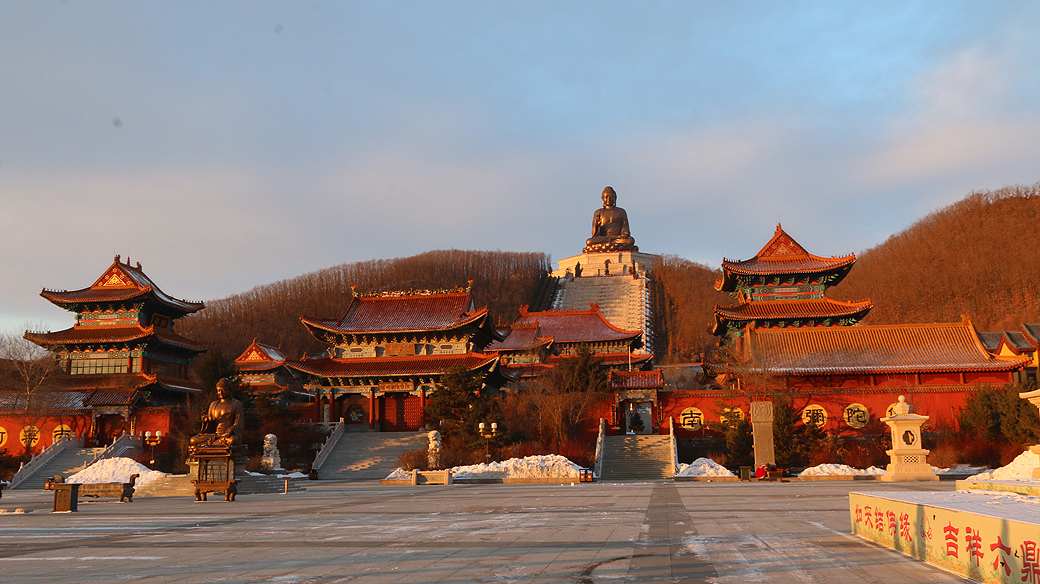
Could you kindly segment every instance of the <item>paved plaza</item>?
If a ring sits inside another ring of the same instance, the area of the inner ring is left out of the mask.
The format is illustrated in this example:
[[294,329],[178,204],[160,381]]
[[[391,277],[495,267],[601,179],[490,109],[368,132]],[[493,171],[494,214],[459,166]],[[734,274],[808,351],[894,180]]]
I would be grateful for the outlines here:
[[[4,492],[0,505],[0,577],[1,582],[218,582],[222,583],[559,582],[578,583],[615,582],[791,582],[876,583],[966,582],[961,578],[850,536],[848,491],[953,491],[953,482],[888,484],[862,481],[798,483],[675,483],[671,481],[564,485],[467,485],[383,488],[372,483],[305,481],[307,492],[243,496],[238,501],[194,503],[190,498],[135,498],[133,503],[81,500],[78,513],[52,514],[50,492]],[[32,509],[28,514],[13,514],[15,508]]]

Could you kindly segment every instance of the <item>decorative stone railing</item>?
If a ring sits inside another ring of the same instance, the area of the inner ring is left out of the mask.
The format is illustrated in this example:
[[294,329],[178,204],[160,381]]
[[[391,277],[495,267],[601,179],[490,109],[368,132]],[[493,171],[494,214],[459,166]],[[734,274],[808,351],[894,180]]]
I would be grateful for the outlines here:
[[89,466],[103,459],[120,457],[129,450],[132,451],[135,456],[144,451],[144,439],[142,435],[130,435],[124,434],[117,438],[112,444],[96,455],[92,461],[86,466]]
[[596,445],[594,468],[594,476],[599,479],[602,475],[603,451],[606,432],[606,423],[604,419],[600,417],[599,432]]
[[339,421],[335,426],[316,456],[311,468],[312,478],[316,476],[321,467],[338,442],[345,430],[345,421],[341,417]]
[[14,475],[8,487],[13,488],[26,479],[61,452],[68,448],[72,447],[81,448],[85,440],[85,436],[63,436],[57,440],[50,446],[40,453],[32,457],[27,463],[23,463],[19,469]]

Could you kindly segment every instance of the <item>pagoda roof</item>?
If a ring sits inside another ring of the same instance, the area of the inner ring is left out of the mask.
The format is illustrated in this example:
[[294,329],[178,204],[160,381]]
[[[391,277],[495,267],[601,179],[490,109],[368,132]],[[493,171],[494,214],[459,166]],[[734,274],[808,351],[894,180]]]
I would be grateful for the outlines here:
[[285,354],[278,348],[258,342],[254,339],[242,354],[234,360],[233,365],[234,369],[239,372],[251,372],[273,370],[285,364],[286,358]]
[[[93,374],[77,375],[59,374],[48,379],[47,391],[33,396],[33,404],[45,411],[72,411],[85,410],[95,406],[119,406],[132,404],[144,389],[161,389],[178,393],[192,393],[201,391],[199,386],[193,382],[186,380],[139,373],[127,374]],[[25,394],[6,392],[0,392],[0,411],[25,410]]]
[[1006,346],[1013,352],[1017,354],[1034,351],[1038,348],[1032,344],[1024,334],[1020,332],[1010,331],[980,332],[978,334],[979,339],[988,351],[994,353],[999,353],[1002,346]]
[[328,319],[301,317],[301,321],[309,328],[342,334],[420,333],[434,331],[448,331],[470,325],[485,329],[490,338],[498,340],[500,336],[491,324],[487,307],[475,311],[469,292],[453,293],[405,293],[368,297],[355,296],[351,300],[343,316],[338,319]]
[[50,381],[54,390],[59,392],[92,391],[122,391],[141,390],[156,385],[167,390],[180,393],[201,391],[200,386],[194,382],[189,380],[143,373],[121,373],[119,374],[83,374],[73,375],[63,374],[52,377]]
[[630,331],[619,328],[608,322],[601,313],[597,304],[590,303],[590,310],[572,310],[529,312],[527,306],[521,306],[519,315],[512,325],[536,325],[543,336],[552,337],[556,343],[576,343],[610,341],[641,340],[642,331]]
[[1001,357],[990,354],[981,343],[973,326],[966,318],[962,323],[915,324],[836,327],[749,329],[747,345],[756,372],[779,375],[819,375],[999,371],[1009,371],[1021,368],[1029,362],[1029,357]]
[[608,373],[608,387],[613,390],[636,389],[655,389],[663,387],[663,379],[660,371],[619,371],[615,370]]
[[749,301],[735,306],[715,307],[714,311],[716,324],[712,334],[720,334],[723,321],[747,321],[815,319],[836,318],[856,316],[861,318],[874,307],[870,301],[850,302],[833,300],[828,297],[818,299],[798,299],[763,301]]
[[746,260],[734,260],[724,259],[722,263],[723,278],[717,281],[715,286],[718,290],[728,292],[736,290],[736,276],[744,275],[765,276],[792,274],[812,274],[843,270],[847,272],[856,261],[855,254],[845,256],[828,258],[811,254],[788,234],[778,224],[774,235],[756,255]]
[[[93,392],[89,391],[49,391],[45,393],[34,395],[31,402],[34,410],[57,412],[68,412],[88,409],[82,402]],[[0,412],[14,412],[26,410],[26,394],[19,392],[2,391],[0,395]]]
[[[626,366],[630,363],[634,366],[641,366],[652,361],[653,354],[639,354],[622,352],[620,353],[595,353],[594,358],[599,361],[602,365],[610,367]],[[547,362],[552,365],[558,364],[564,360],[576,358],[576,355],[555,355],[548,358]]]
[[23,338],[39,345],[47,347],[62,345],[73,345],[130,342],[154,338],[163,344],[195,352],[202,352],[209,350],[207,346],[188,339],[164,328],[156,329],[152,326],[144,327],[138,324],[131,326],[77,326],[57,332],[26,332]]
[[1020,330],[1027,341],[1035,347],[1040,347],[1040,323],[1026,323],[1021,325],[1020,326]]
[[359,358],[337,358],[329,357],[317,359],[287,360],[286,364],[291,368],[317,377],[403,377],[439,375],[456,366],[460,366],[469,371],[485,368],[493,368],[498,365],[499,357],[495,355],[488,355],[470,352],[465,354],[401,356],[389,357]]
[[115,256],[113,264],[90,287],[73,291],[44,289],[40,295],[55,304],[71,310],[76,305],[82,304],[112,302],[124,302],[132,300],[149,300],[170,310],[179,316],[196,312],[204,308],[204,303],[187,301],[175,298],[164,293],[143,271],[139,263],[135,266],[120,262],[120,256]]
[[[501,351],[530,351],[538,349],[551,347],[555,340],[553,336],[543,336],[537,324],[518,324],[505,329],[505,340],[492,342],[485,350],[490,352]],[[500,328],[500,334],[504,334]]]

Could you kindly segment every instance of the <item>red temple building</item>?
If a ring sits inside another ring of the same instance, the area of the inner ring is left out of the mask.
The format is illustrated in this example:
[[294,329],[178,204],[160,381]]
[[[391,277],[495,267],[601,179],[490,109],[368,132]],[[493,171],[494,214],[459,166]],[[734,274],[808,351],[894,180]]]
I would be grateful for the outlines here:
[[872,307],[871,301],[851,302],[836,301],[824,296],[827,288],[837,285],[850,271],[856,260],[855,255],[828,258],[810,254],[778,225],[775,234],[755,256],[747,260],[735,261],[724,259],[722,264],[723,276],[715,285],[716,290],[733,293],[739,303],[733,306],[715,307],[715,322],[711,333],[724,338],[728,336],[740,337],[744,329],[752,322],[758,328],[813,327],[855,324],[867,314]]
[[286,365],[286,356],[279,348],[257,342],[255,338],[242,354],[235,359],[232,365],[236,373],[235,378],[241,388],[253,398],[261,397],[282,402],[293,409],[301,409],[292,405],[313,402],[312,398]]
[[[37,439],[36,450],[44,448],[61,435],[87,435],[98,445],[108,445],[121,434],[140,434],[145,431],[170,433],[171,413],[186,401],[188,395],[199,391],[199,387],[188,379],[188,363],[207,348],[174,332],[175,320],[204,308],[203,303],[180,300],[166,294],[143,272],[139,263],[133,267],[116,256],[113,264],[90,287],[71,291],[43,290],[40,296],[77,315],[73,328],[55,332],[25,332],[26,339],[53,352],[59,373],[51,377],[46,388],[45,409],[34,423]],[[0,415],[0,425],[17,424],[26,418],[15,413],[25,404],[9,404]]]
[[559,361],[575,355],[579,347],[585,346],[610,369],[648,369],[653,355],[633,352],[643,346],[643,331],[629,331],[618,328],[606,320],[596,304],[590,304],[590,310],[529,311],[527,306],[521,306],[519,316],[509,325],[499,329],[505,340],[492,342],[487,348],[487,352],[500,355],[503,361],[503,367],[523,383],[553,367]]
[[285,362],[302,380],[319,404],[318,419],[328,422],[342,417],[347,424],[385,431],[419,430],[425,426],[426,398],[445,373],[457,365],[482,376],[486,388],[499,388],[512,379],[502,371],[499,355],[482,352],[488,345],[503,338],[494,328],[487,308],[475,310],[468,289],[444,292],[398,292],[352,298],[343,316],[339,319],[301,318],[302,322],[317,339],[330,345],[328,357]]

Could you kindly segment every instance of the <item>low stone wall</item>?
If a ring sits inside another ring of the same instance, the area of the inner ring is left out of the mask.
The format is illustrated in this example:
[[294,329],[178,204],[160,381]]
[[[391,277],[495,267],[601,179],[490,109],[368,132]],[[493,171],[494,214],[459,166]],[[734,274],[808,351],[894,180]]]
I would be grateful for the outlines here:
[[850,518],[852,533],[865,539],[977,581],[986,583],[1035,582],[1040,580],[1040,509],[1034,504],[1015,501],[1013,497],[959,492],[854,492],[849,495]]

